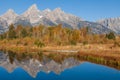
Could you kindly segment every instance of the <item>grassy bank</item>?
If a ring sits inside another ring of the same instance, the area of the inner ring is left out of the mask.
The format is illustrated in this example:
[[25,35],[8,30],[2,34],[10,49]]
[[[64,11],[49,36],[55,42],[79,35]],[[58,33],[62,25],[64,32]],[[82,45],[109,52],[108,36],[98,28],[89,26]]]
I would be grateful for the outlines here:
[[95,52],[91,53],[87,52],[87,54],[85,51],[81,51],[81,53],[80,51],[78,55],[77,53],[76,59],[77,58],[81,60],[89,61],[95,63],[101,64],[113,67],[119,69],[120,69],[120,54],[118,54],[114,53],[114,54],[110,52],[109,53],[107,52],[103,52],[105,51],[101,52],[103,51],[97,53],[93,53]]
[[[49,45],[42,47],[38,47],[35,45],[30,46],[30,45],[15,44],[16,42],[12,40],[8,42],[2,41],[0,41],[0,50],[3,51],[10,51],[14,53],[19,56],[18,59],[21,60],[20,56],[24,56],[24,58],[28,58],[26,57],[29,56],[35,57],[36,60],[37,58],[41,60],[42,59],[41,54],[38,55],[39,52],[42,52],[42,55],[46,55],[52,59],[53,59],[58,62],[62,62],[60,61],[63,60],[68,57],[74,57],[79,60],[88,61],[100,64],[102,64],[114,67],[120,69],[120,47],[118,46],[114,46],[114,44],[86,44],[80,43],[76,45],[71,45],[61,46]],[[68,51],[70,50],[77,51],[79,52],[72,53],[66,52],[68,53],[64,52],[60,52],[61,51],[65,51],[63,50],[68,50]],[[14,43],[14,44],[12,43],[13,41]],[[59,52],[56,52],[58,51],[59,49]]]

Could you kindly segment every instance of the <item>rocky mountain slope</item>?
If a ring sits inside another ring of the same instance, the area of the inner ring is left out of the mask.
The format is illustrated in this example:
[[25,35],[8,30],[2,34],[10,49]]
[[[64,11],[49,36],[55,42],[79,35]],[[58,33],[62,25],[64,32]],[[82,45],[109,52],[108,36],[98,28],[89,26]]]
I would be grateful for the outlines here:
[[1,18],[7,21],[7,22],[9,26],[12,22],[13,24],[15,20],[18,15],[13,11],[15,10],[9,9],[6,13],[1,16]]
[[6,32],[4,31],[8,28],[8,24],[7,21],[3,19],[0,17],[0,34],[4,32]]
[[96,22],[108,28],[118,34],[120,34],[120,17],[116,18],[113,18],[103,19]]
[[14,12],[15,11],[11,9],[9,10],[4,14],[0,16],[0,27],[2,32],[5,32],[2,30],[6,30],[4,29],[8,28],[8,25],[13,24],[16,26],[16,25],[20,24],[26,26],[35,26],[41,24],[49,26],[53,26],[58,24],[62,24],[64,28],[65,27],[68,27],[74,29],[78,29],[82,27],[87,27],[91,28],[92,31],[90,32],[95,33],[107,33],[111,31],[115,31],[114,29],[112,30],[112,28],[106,27],[103,23],[99,22],[95,22],[97,23],[93,22],[85,21],[82,19],[78,17],[68,13],[66,13],[62,10],[59,8],[53,9],[55,10],[46,9],[42,11],[37,8],[36,4],[33,4],[31,7],[26,10],[23,14],[19,15]]

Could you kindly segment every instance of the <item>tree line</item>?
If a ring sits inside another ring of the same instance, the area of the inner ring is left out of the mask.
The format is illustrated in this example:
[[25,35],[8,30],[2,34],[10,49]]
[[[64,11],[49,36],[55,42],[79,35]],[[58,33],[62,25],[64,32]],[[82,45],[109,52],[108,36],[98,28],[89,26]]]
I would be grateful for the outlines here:
[[88,28],[90,27],[85,27],[78,29],[71,29],[66,27],[62,27],[62,24],[61,24],[54,26],[49,26],[41,25],[41,24],[37,26],[32,27],[28,26],[25,26],[19,25],[15,27],[12,23],[9,27],[8,31],[4,32],[6,33],[0,34],[0,38],[1,40],[6,39],[10,40],[15,39],[22,39],[28,37],[34,39],[36,39],[35,42],[38,46],[48,44],[52,44],[50,43],[57,45],[69,45],[67,44],[76,45],[78,43],[84,43],[82,44],[93,43],[105,43],[109,41],[110,40],[115,40],[116,38],[115,34],[112,32],[111,32],[107,34],[95,34],[91,33],[91,29]]

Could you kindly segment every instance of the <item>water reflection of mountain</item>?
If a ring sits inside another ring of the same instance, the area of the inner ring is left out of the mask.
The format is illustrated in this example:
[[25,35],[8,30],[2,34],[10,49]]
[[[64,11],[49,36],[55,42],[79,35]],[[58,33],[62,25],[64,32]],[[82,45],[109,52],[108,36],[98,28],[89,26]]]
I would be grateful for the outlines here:
[[8,55],[1,52],[0,53],[0,66],[1,66],[8,70],[9,73],[13,72],[16,68],[20,67],[22,68],[26,71],[33,77],[34,77],[38,74],[37,73],[41,71],[47,73],[53,72],[57,74],[59,74],[63,71],[69,68],[73,68],[71,67],[76,66],[80,64],[81,62],[73,58],[67,58],[60,63],[58,63],[51,59],[45,57],[42,61],[38,61],[37,59],[29,59],[22,61],[21,62],[16,59],[14,61],[11,65],[11,63]]

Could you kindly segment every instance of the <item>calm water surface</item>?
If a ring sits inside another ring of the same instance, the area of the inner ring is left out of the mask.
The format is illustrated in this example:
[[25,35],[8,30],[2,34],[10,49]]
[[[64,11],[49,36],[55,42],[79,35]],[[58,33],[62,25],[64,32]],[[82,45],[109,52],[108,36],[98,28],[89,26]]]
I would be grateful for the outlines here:
[[42,61],[38,61],[40,60],[29,58],[31,59],[27,59],[20,61],[16,58],[14,58],[14,60],[7,54],[2,53],[4,52],[0,52],[0,80],[120,80],[120,71],[116,69],[108,67],[101,65],[96,64],[88,62],[79,61],[73,58],[67,58],[65,59],[60,63],[57,62],[52,59],[50,59],[46,57],[43,58]]

